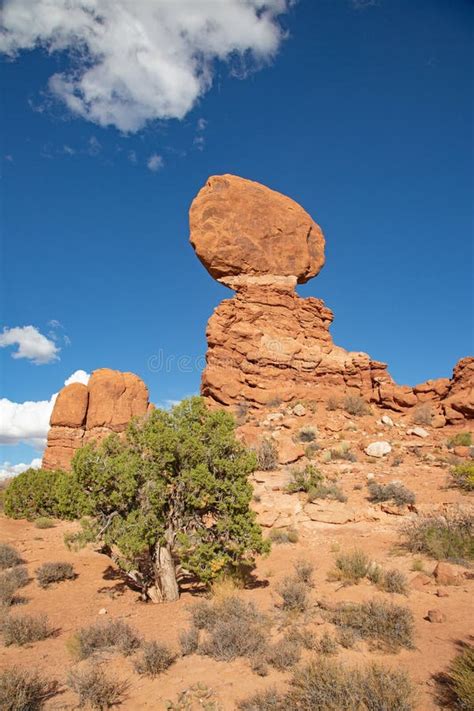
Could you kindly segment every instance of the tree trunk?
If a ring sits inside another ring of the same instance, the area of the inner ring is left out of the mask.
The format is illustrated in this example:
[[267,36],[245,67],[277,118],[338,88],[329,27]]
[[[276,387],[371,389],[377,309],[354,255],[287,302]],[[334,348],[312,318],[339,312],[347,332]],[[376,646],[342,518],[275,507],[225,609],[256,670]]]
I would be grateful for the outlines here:
[[155,555],[155,584],[147,589],[147,594],[151,601],[155,603],[175,601],[179,599],[179,590],[176,575],[175,565],[169,547],[157,545]]

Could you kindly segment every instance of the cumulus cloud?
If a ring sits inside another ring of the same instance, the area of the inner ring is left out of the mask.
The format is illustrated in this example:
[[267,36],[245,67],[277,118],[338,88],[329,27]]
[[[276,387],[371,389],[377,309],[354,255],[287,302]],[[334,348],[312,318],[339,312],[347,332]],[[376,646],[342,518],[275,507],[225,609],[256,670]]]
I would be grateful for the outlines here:
[[18,349],[11,354],[14,359],[26,358],[38,365],[46,364],[59,359],[59,349],[54,342],[39,332],[37,328],[30,325],[24,327],[4,328],[3,333],[0,333],[0,347],[4,347],[17,345]]
[[136,132],[149,121],[157,119],[183,118],[211,85],[216,60],[231,63],[236,59],[256,68],[274,57],[285,35],[277,19],[293,4],[293,0],[161,0],[4,0],[0,50],[13,58],[21,51],[42,47],[51,52],[67,52],[68,69],[49,78],[49,89],[75,114],[102,126],[112,125],[125,132]]
[[147,162],[147,166],[152,172],[156,172],[160,170],[164,165],[163,157],[155,153],[150,156]]
[[24,463],[12,464],[7,461],[0,463],[0,480],[8,479],[17,475],[25,471],[30,468],[37,469],[41,467],[42,462],[41,458],[35,458],[29,463]]
[[[45,446],[51,413],[58,393],[54,393],[49,400],[37,401],[26,401],[22,403],[17,403],[4,398],[0,399],[0,444],[13,445],[24,443],[31,445],[41,451]],[[81,382],[87,384],[90,375],[83,370],[77,370],[64,382],[65,386],[74,382]]]

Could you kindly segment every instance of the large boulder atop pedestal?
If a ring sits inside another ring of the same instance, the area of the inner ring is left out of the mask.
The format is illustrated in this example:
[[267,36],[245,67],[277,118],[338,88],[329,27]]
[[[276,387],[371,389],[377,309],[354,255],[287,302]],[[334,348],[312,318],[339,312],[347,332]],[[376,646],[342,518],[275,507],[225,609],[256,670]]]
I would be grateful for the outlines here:
[[231,286],[239,285],[239,277],[294,277],[298,283],[303,283],[318,274],[324,264],[324,237],[319,227],[302,207],[291,199],[261,184],[233,175],[211,176],[193,201],[190,210],[190,241],[202,263],[213,277]]

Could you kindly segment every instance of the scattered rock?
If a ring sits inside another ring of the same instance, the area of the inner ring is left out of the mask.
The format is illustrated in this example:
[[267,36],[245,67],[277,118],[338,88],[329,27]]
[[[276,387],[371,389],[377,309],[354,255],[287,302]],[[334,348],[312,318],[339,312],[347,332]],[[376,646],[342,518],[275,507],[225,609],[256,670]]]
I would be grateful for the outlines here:
[[100,610],[99,608],[98,614],[101,615],[106,615],[107,613],[107,609],[105,608],[101,608]]
[[415,576],[414,576],[410,582],[410,587],[416,590],[426,590],[426,586],[427,586],[433,581],[430,577],[424,573],[419,573]]
[[460,585],[464,579],[464,571],[458,567],[446,562],[438,562],[433,572],[433,575],[438,584],[443,585]]
[[280,464],[288,464],[293,463],[304,456],[305,451],[302,445],[294,442],[288,435],[280,435],[276,438],[278,450],[278,460]]
[[300,403],[298,403],[293,409],[292,411],[295,416],[300,417],[305,415],[306,413],[306,408]]
[[386,441],[378,441],[370,444],[364,450],[367,455],[373,457],[380,458],[388,454],[392,451],[391,445]]
[[433,609],[428,611],[426,618],[429,622],[434,623],[443,623],[446,621],[446,617],[444,613],[443,613],[438,609]]
[[470,458],[471,454],[471,447],[458,445],[453,448],[453,451],[454,455],[463,458]]
[[407,434],[409,435],[413,435],[421,438],[425,438],[429,436],[429,432],[427,432],[424,428],[417,426],[418,427],[411,428],[407,430]]
[[387,415],[383,415],[381,419],[381,423],[389,427],[393,427],[394,425],[394,423],[392,419]]
[[441,598],[444,597],[449,597],[449,593],[445,590],[438,588],[436,591],[436,595]]

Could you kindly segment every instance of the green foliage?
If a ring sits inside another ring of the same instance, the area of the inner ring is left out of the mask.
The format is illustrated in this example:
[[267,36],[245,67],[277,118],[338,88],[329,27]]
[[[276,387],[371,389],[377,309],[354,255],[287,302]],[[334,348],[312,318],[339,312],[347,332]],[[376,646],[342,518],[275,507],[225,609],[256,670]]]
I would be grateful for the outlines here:
[[452,478],[455,485],[467,491],[474,491],[474,462],[469,462],[454,467],[452,471]]
[[473,443],[472,433],[468,432],[459,432],[448,440],[447,447],[452,448],[458,446],[471,446]]
[[343,553],[338,556],[335,561],[336,569],[330,573],[330,579],[342,581],[345,585],[358,584],[362,579],[366,577],[369,571],[370,563],[369,557],[360,549],[356,549],[347,553]]
[[424,553],[438,560],[456,560],[461,561],[474,559],[474,516],[468,512],[457,512],[444,515],[429,515],[421,517],[403,527],[404,544],[412,553]]
[[35,527],[39,529],[46,529],[53,528],[55,525],[54,520],[48,517],[42,516],[35,519]]
[[105,547],[119,549],[119,563],[146,591],[154,582],[152,572],[159,547],[167,548],[174,563],[206,584],[227,573],[252,565],[255,554],[269,550],[254,514],[249,507],[253,492],[247,477],[257,466],[255,455],[235,439],[235,420],[225,411],[209,411],[201,398],[192,398],[179,404],[170,411],[154,410],[145,420],[131,422],[124,442],[113,434],[99,445],[89,444],[76,452],[73,461],[73,472],[80,488],[92,506],[93,519],[101,533],[100,537]]
[[323,481],[324,477],[313,465],[309,464],[303,469],[294,469],[290,472],[291,476],[291,480],[288,485],[287,488],[288,493],[305,492],[316,489]]
[[37,518],[54,517],[68,519],[77,518],[88,513],[90,509],[87,498],[77,482],[75,476],[60,470],[55,471],[42,469],[28,469],[11,480],[6,490],[4,506],[6,516],[17,519],[24,518],[31,520]]
[[298,543],[299,537],[297,530],[293,528],[272,528],[269,533],[269,539],[271,543],[275,545],[292,543],[293,544]]
[[474,645],[466,644],[459,654],[454,658],[447,675],[447,681],[450,693],[456,709],[463,711],[469,711],[474,709]]
[[3,711],[40,711],[44,706],[45,701],[55,695],[57,688],[57,682],[48,680],[37,672],[24,669],[11,668],[0,671],[0,708]]

